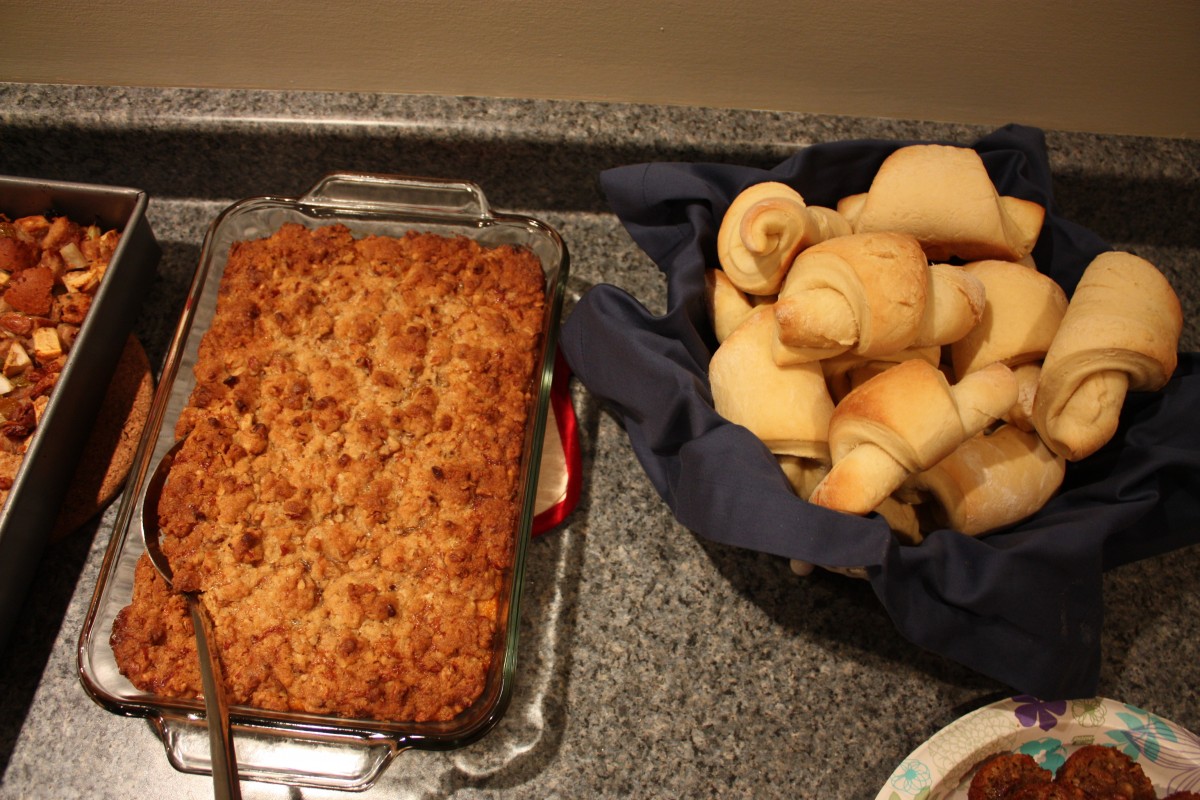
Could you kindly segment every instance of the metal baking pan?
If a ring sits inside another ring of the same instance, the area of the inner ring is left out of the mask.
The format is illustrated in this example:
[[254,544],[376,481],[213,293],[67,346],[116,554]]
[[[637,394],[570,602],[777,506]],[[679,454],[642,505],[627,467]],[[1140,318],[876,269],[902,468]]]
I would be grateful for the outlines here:
[[10,218],[44,214],[121,231],[121,240],[96,293],[10,491],[9,499],[0,513],[0,653],[5,647],[25,598],[102,401],[147,289],[155,278],[161,251],[145,215],[148,195],[138,189],[0,176],[0,210]]
[[191,392],[196,350],[214,315],[217,290],[232,243],[267,236],[287,222],[313,227],[343,223],[357,236],[372,234],[398,236],[409,230],[468,236],[489,245],[521,245],[539,256],[546,284],[541,348],[534,378],[534,405],[526,431],[520,471],[521,516],[514,535],[514,559],[506,583],[491,671],[481,698],[450,722],[390,722],[264,711],[242,706],[230,708],[240,776],[247,780],[356,791],[371,786],[397,754],[408,748],[450,750],[476,741],[496,725],[509,703],[515,675],[525,556],[534,516],[540,457],[547,419],[568,256],[558,232],[534,218],[492,212],[480,187],[468,182],[339,172],[325,177],[299,198],[256,197],[243,200],[227,208],[210,226],[189,296],[171,344],[90,607],[79,642],[78,662],[82,684],[95,701],[114,713],[147,718],[162,741],[170,764],[182,772],[205,773],[211,771],[202,703],[139,692],[118,670],[110,642],[113,620],[131,598],[134,567],[145,546],[140,521],[145,484],[159,458],[171,447],[175,423]]

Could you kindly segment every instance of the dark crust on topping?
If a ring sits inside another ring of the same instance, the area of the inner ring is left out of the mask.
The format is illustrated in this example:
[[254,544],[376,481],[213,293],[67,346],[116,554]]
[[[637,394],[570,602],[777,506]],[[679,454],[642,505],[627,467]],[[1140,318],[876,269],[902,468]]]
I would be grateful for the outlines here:
[[[977,768],[968,789],[968,800],[1155,800],[1156,795],[1152,784],[1140,765],[1123,752],[1113,747],[1093,744],[1083,746],[1072,752],[1055,774],[1041,767],[1028,755],[1019,753],[1002,753],[985,759]],[[1173,800],[1192,800],[1193,796],[1185,793],[1167,796]]]
[[969,786],[968,800],[1000,800],[1017,788],[1030,783],[1050,783],[1053,779],[1053,773],[1041,767],[1028,754],[1012,753],[1001,753],[989,757],[979,767]]
[[1115,748],[1101,745],[1087,745],[1073,752],[1058,770],[1056,779],[1058,783],[1078,788],[1088,797],[1094,796],[1120,800],[1155,800],[1156,796],[1153,786],[1140,766],[1124,753]]

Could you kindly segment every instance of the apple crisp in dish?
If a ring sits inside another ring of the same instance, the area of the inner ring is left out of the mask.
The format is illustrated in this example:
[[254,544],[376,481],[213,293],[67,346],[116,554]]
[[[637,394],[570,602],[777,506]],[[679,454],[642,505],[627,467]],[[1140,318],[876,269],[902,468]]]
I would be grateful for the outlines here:
[[[544,305],[544,278],[537,256],[519,247],[485,245],[466,237],[410,232],[400,236],[356,236],[341,223],[310,229],[289,223],[267,238],[234,244],[221,280],[215,316],[198,349],[193,390],[175,428],[182,442],[157,509],[176,589],[198,592],[213,621],[231,703],[265,709],[383,720],[439,721],[453,719],[481,694],[494,652],[503,578],[512,563],[520,504],[520,464],[534,392]],[[133,599],[114,622],[111,642],[121,671],[139,690],[192,698],[201,692],[191,625],[185,607],[143,557],[135,573]]]

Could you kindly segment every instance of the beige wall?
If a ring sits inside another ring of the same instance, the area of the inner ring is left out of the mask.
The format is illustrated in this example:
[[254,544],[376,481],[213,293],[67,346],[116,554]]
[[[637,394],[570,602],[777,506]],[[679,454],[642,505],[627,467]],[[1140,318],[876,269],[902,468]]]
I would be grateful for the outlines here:
[[649,0],[359,0],[353,3],[334,0],[0,0],[0,81],[304,89],[578,99],[748,108],[990,124],[1016,121],[1058,129],[1200,138],[1200,0],[708,0],[656,2]]

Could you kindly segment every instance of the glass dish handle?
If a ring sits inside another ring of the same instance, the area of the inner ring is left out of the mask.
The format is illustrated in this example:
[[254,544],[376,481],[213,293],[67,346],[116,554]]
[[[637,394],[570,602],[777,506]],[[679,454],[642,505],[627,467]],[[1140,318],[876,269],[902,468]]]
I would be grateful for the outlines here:
[[466,181],[431,178],[414,178],[405,176],[370,173],[337,172],[327,174],[299,199],[312,206],[335,206],[340,209],[352,208],[397,210],[404,209],[422,213],[459,218],[484,219],[492,217],[484,192],[477,184]]
[[[237,745],[238,771],[241,779],[269,783],[281,783],[309,788],[360,791],[371,787],[391,762],[403,749],[394,739],[347,736],[338,739],[327,736],[280,735],[277,731],[235,724],[234,728]],[[167,713],[150,719],[173,767],[180,772],[210,775],[212,766],[206,721],[195,717]]]

